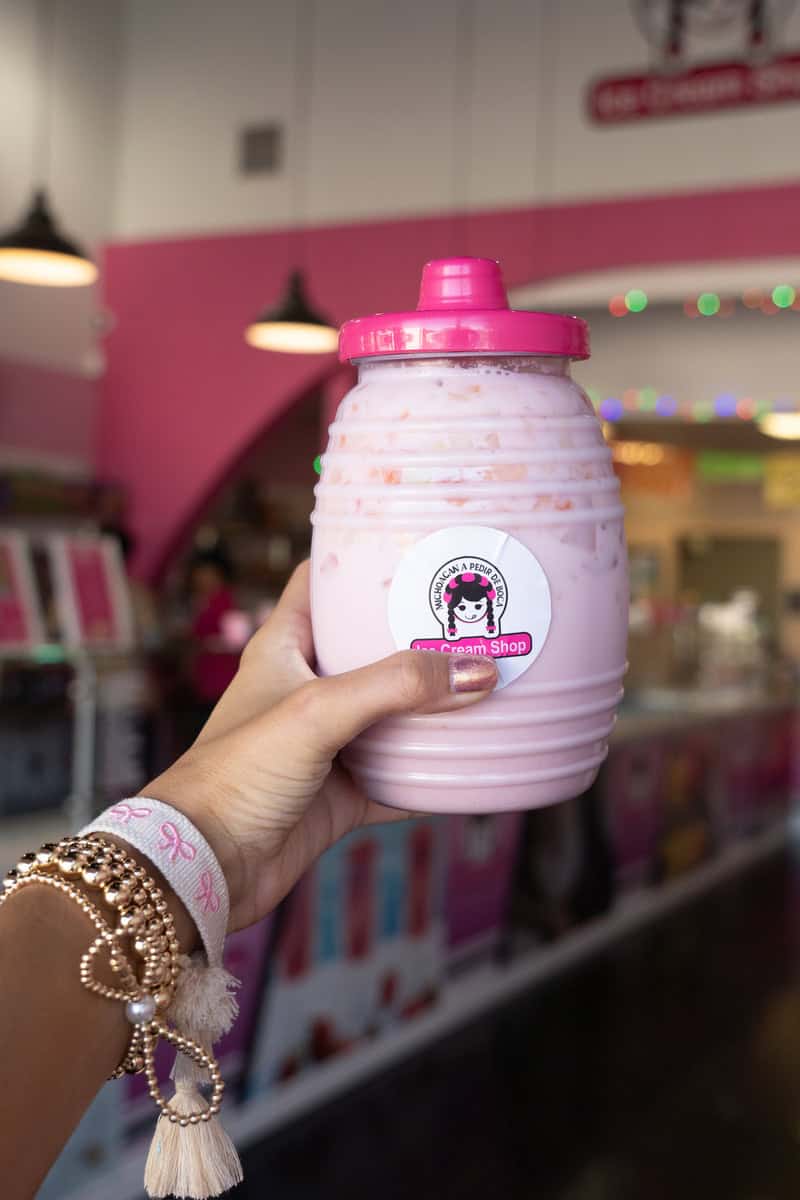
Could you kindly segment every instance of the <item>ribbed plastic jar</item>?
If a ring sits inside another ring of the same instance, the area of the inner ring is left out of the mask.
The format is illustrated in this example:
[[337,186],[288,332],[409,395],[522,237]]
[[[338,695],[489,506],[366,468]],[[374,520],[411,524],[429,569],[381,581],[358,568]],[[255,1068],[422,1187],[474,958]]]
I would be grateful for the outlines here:
[[537,807],[575,796],[589,787],[606,755],[625,670],[628,599],[627,562],[619,487],[599,422],[583,390],[572,379],[567,355],[507,353],[371,356],[360,361],[358,383],[344,399],[332,427],[316,494],[312,556],[312,610],[319,671],[330,675],[369,663],[407,645],[453,652],[490,652],[499,645],[507,684],[479,705],[455,713],[390,719],[369,730],[350,747],[345,761],[371,798],[384,804],[424,812],[485,812]]

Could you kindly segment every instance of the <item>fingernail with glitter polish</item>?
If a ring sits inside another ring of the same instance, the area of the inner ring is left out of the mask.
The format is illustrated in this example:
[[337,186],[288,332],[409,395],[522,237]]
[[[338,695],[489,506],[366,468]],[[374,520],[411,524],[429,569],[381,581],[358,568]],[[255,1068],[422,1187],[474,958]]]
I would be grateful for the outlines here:
[[487,657],[452,655],[449,664],[450,690],[455,693],[475,692],[491,690],[495,686],[497,679],[497,669],[493,659]]

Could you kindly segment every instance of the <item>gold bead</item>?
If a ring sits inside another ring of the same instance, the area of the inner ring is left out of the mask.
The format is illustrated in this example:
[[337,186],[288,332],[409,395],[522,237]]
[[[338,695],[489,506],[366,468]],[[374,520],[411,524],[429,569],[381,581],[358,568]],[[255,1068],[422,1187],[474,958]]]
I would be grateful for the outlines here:
[[118,927],[125,933],[137,933],[142,930],[146,923],[143,914],[133,907],[125,907],[120,911],[118,919]]
[[165,987],[156,992],[154,998],[157,1009],[166,1009],[172,1001],[173,995],[172,989]]
[[82,867],[81,859],[77,852],[72,850],[68,850],[63,853],[59,860],[59,870],[68,877],[80,874]]
[[145,957],[150,949],[150,943],[144,936],[139,935],[135,937],[133,944],[133,948],[137,955],[141,957]]
[[26,875],[36,868],[38,865],[37,857],[35,852],[27,852],[22,855],[17,864],[17,869],[20,875]]
[[11,888],[16,885],[20,877],[19,873],[16,868],[11,868],[6,874],[4,878],[4,888]]
[[52,860],[58,848],[56,843],[44,843],[36,853],[36,858],[41,865],[49,864]]
[[201,1118],[200,1114],[192,1114],[189,1118],[190,1124],[194,1125],[198,1124]]
[[207,1122],[212,1118],[212,1114],[208,1109],[200,1115],[200,1120],[203,1122]]
[[83,870],[82,875],[83,881],[88,885],[94,887],[101,887],[109,880],[109,873],[107,868],[103,863],[96,859],[92,859],[86,865]]
[[131,898],[131,888],[121,880],[117,880],[108,885],[104,890],[104,896],[106,903],[113,907],[121,907],[127,905]]

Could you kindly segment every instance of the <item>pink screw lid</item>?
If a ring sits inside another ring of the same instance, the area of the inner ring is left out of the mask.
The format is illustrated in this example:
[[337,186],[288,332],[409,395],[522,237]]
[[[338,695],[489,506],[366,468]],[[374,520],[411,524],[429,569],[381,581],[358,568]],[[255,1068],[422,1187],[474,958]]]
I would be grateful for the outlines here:
[[378,314],[345,322],[340,332],[339,359],[346,361],[378,356],[404,357],[418,355],[489,354],[549,355],[583,359],[590,357],[588,324],[576,316],[510,310],[499,264],[492,259],[463,257],[430,261],[423,268],[418,308],[412,312]]

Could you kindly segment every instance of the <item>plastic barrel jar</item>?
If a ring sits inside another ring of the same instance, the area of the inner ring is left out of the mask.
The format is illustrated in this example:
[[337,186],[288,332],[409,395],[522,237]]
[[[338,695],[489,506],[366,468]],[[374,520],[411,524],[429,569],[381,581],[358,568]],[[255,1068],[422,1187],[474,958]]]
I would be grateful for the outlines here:
[[606,754],[625,669],[628,603],[627,560],[619,488],[601,426],[584,391],[570,378],[570,360],[589,357],[588,327],[576,317],[510,310],[497,262],[461,257],[426,264],[417,311],[355,319],[341,329],[340,357],[358,365],[358,382],[343,400],[332,427],[316,492],[312,554],[312,618],[318,665],[322,674],[341,673],[405,648],[492,655],[499,669],[498,689],[483,703],[455,713],[391,718],[366,731],[346,752],[345,763],[372,800],[421,812],[486,812],[538,807],[578,795],[591,784]]

